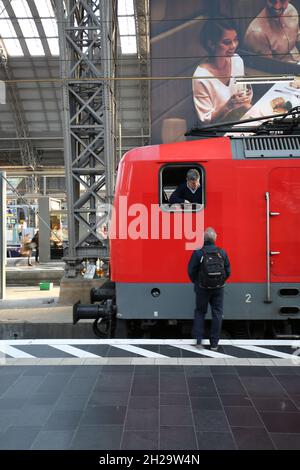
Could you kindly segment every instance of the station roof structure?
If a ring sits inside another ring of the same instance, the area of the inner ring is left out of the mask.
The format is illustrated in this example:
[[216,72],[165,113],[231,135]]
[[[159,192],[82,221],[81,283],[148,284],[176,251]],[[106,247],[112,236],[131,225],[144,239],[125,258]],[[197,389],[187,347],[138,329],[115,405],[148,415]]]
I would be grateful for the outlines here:
[[[50,166],[64,166],[64,152],[61,107],[60,66],[59,43],[55,0],[0,0],[0,80],[6,82],[6,92],[3,98],[3,85],[0,89],[0,166],[16,165],[27,165],[22,157],[21,142],[28,141],[34,154],[34,159],[39,165]],[[148,0],[124,0],[119,3],[118,11],[119,45],[118,49],[120,58],[119,75],[136,75],[140,73],[139,62],[141,47],[145,42],[144,26],[139,24],[142,10],[142,22],[145,22]],[[141,101],[140,96],[141,89],[136,84],[123,82],[124,86],[118,86],[118,93],[120,121],[126,123],[121,146],[125,149],[145,143],[141,140],[149,132],[139,128],[142,121],[138,114]],[[122,56],[126,56],[126,60],[122,62]]]

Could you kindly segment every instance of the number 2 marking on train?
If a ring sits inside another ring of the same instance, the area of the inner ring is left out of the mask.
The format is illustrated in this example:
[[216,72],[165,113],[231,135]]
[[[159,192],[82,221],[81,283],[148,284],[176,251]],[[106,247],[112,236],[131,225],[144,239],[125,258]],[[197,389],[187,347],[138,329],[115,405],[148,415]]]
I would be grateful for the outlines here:
[[251,303],[251,300],[252,294],[248,293],[244,296],[246,297],[245,303]]

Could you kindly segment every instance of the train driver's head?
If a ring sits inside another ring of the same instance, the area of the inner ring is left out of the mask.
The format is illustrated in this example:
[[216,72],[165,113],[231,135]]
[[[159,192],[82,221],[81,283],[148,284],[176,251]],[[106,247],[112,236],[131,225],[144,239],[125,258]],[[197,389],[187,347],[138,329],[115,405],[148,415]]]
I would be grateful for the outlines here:
[[186,177],[187,183],[187,185],[193,190],[197,190],[200,185],[200,175],[197,169],[190,169],[187,173]]
[[212,242],[213,244],[216,241],[217,235],[216,231],[211,227],[207,227],[204,233],[204,241]]

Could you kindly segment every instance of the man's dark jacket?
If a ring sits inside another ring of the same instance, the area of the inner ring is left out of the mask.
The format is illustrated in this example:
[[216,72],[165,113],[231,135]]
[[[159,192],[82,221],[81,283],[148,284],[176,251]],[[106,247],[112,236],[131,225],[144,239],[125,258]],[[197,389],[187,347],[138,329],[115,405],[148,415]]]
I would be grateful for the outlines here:
[[201,204],[202,202],[202,190],[201,186],[193,193],[189,188],[186,183],[181,183],[177,188],[171,195],[169,201],[170,204],[180,203],[184,203],[186,199],[188,202],[192,203],[196,203]]
[[[188,267],[188,274],[191,281],[195,284],[195,288],[198,289],[198,275],[200,268],[200,262],[202,257],[204,253],[203,254],[202,248],[194,251],[189,262]],[[224,264],[226,279],[230,276],[230,263],[226,252],[222,249],[218,248],[224,260]],[[213,242],[205,241],[204,244],[206,253],[210,253],[215,251],[217,247]]]

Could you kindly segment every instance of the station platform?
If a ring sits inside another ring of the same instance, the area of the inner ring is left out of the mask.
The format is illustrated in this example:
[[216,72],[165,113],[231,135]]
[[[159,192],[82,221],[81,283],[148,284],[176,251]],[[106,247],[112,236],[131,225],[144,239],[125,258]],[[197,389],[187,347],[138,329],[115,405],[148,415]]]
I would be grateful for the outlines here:
[[[113,338],[109,339],[89,338],[21,337],[8,334],[6,339],[0,339],[0,450],[7,450],[193,450],[217,450],[300,449],[300,340],[247,340],[221,339],[218,352],[195,349],[193,339]],[[0,324],[37,326],[57,324],[61,330],[72,327],[72,306],[58,306],[58,288],[44,292],[32,287],[8,288],[6,301],[0,301]]]

